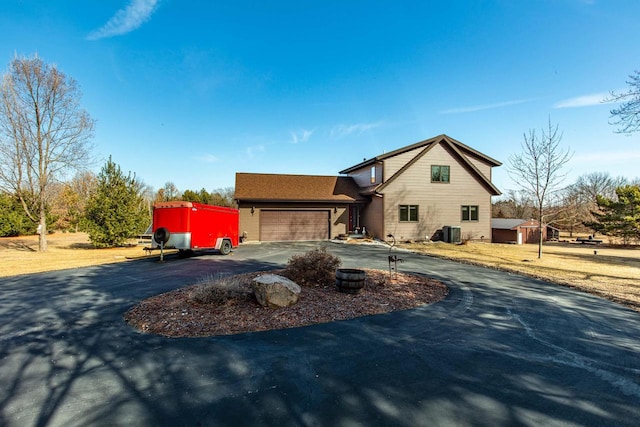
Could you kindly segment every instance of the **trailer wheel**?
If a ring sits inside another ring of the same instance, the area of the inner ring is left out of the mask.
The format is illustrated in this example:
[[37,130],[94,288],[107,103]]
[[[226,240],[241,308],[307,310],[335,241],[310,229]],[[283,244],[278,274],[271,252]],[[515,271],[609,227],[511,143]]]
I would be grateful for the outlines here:
[[219,250],[222,255],[227,255],[231,252],[232,246],[230,241],[228,240],[223,240],[222,242]]
[[169,241],[170,233],[168,229],[164,227],[160,227],[154,232],[153,237],[154,241],[159,244],[161,243],[165,244]]

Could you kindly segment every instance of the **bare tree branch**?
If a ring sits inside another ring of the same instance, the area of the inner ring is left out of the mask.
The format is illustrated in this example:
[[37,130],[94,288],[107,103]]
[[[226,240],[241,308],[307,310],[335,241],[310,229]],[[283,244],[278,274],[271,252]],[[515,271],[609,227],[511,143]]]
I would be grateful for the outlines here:
[[28,217],[39,223],[40,235],[39,250],[46,251],[46,203],[50,185],[68,171],[83,169],[89,163],[95,122],[80,106],[81,94],[75,81],[34,55],[34,58],[15,57],[3,77],[0,95],[0,167],[0,187],[9,190],[18,196]]
[[544,221],[544,210],[547,200],[560,190],[562,182],[567,174],[560,172],[564,166],[572,158],[572,153],[568,150],[563,150],[560,146],[562,136],[558,125],[553,126],[549,118],[547,130],[542,129],[540,137],[534,129],[524,134],[524,140],[522,144],[522,153],[513,155],[509,159],[508,173],[520,186],[525,191],[533,198],[536,203],[539,225],[539,245],[538,258],[542,257],[542,229]]
[[612,121],[610,124],[617,126],[616,132],[629,134],[640,130],[640,71],[636,70],[629,78],[626,83],[629,85],[628,91],[623,93],[615,93],[613,90],[610,97],[605,100],[605,102],[621,102],[620,106],[611,110],[610,111]]

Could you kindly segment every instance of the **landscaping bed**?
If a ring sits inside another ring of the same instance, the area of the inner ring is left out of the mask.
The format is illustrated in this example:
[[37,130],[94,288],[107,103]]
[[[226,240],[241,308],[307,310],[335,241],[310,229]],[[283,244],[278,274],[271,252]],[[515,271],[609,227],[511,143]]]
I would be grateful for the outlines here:
[[142,301],[127,312],[124,317],[127,323],[141,331],[171,337],[190,337],[222,335],[296,327],[347,319],[408,309],[439,301],[445,298],[448,292],[447,286],[438,281],[420,276],[398,273],[397,279],[389,280],[389,272],[380,270],[365,270],[367,276],[364,288],[361,293],[354,295],[339,292],[335,286],[303,286],[298,303],[289,307],[275,309],[260,306],[253,295],[251,287],[251,280],[261,274],[281,274],[282,270],[250,273],[225,278],[221,287],[208,299],[202,297],[204,285],[198,284],[161,294]]

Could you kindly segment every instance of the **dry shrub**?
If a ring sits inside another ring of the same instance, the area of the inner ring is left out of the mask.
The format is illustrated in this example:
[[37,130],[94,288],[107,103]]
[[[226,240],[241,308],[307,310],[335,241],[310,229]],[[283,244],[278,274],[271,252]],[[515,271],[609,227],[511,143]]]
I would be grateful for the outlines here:
[[284,271],[283,275],[301,286],[321,286],[332,285],[335,281],[335,271],[341,264],[340,258],[328,253],[325,248],[316,248],[303,254],[295,255],[290,258]]
[[475,237],[473,233],[471,232],[466,232],[468,233],[464,233],[461,238],[461,244],[464,245],[468,245],[474,238]]
[[241,277],[236,276],[224,277],[216,277],[210,276],[198,283],[198,286],[190,293],[189,298],[191,301],[199,304],[224,304],[232,300],[250,300],[253,296],[253,292],[250,281],[245,280]]
[[365,289],[375,289],[383,287],[387,285],[390,281],[388,273],[384,271],[385,272],[370,270],[367,273],[365,280]]

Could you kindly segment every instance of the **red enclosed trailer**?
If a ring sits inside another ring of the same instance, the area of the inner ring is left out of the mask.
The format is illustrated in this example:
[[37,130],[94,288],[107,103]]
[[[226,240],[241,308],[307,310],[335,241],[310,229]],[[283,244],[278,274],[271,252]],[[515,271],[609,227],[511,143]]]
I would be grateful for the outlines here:
[[175,248],[181,250],[206,250],[215,249],[226,255],[239,244],[239,213],[237,209],[183,201],[171,201],[153,204],[153,247],[159,247],[162,243],[164,248]]

